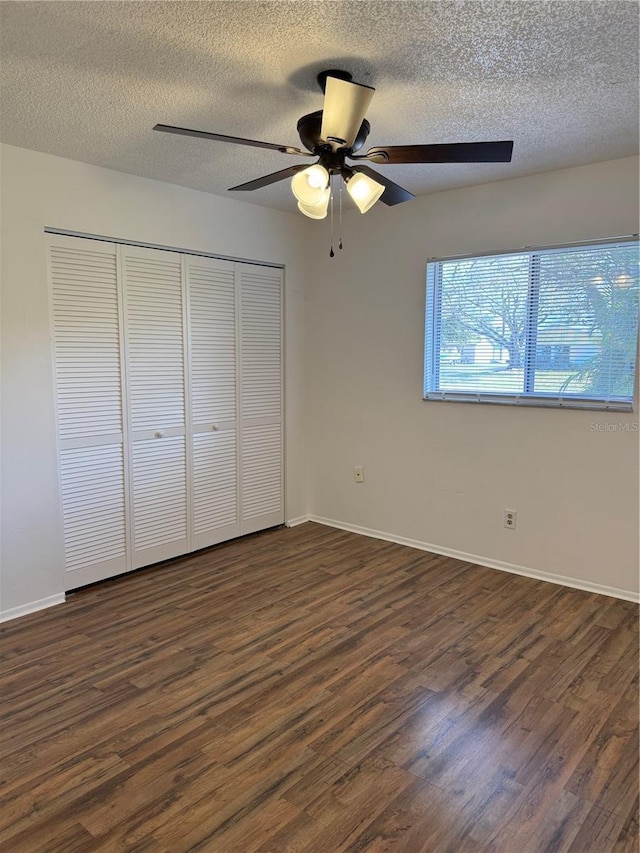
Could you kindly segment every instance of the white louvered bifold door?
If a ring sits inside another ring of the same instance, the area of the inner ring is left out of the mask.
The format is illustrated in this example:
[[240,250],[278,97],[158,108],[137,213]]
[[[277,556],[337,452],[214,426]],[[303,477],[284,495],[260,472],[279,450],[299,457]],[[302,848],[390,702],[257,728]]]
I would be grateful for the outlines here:
[[206,547],[238,535],[240,531],[238,507],[237,384],[236,283],[235,263],[189,255],[185,260],[186,268],[189,327],[190,405],[190,425],[193,473],[191,498],[192,514],[191,550]]
[[241,516],[241,533],[247,533],[284,523],[283,487],[282,360],[282,273],[280,269],[238,263],[240,318],[240,398],[241,490],[240,494]]
[[61,504],[64,527],[66,590],[247,534],[283,523],[282,273],[280,269],[68,236],[48,235],[55,370]]
[[125,312],[125,335],[127,358],[127,396],[131,450],[131,487],[130,514],[132,533],[132,567],[136,568],[188,552],[187,469],[184,337],[183,258],[177,253],[125,246],[120,248]]
[[124,465],[121,354],[116,247],[106,242],[55,235],[49,235],[48,243],[55,370],[60,489],[65,551],[65,590],[109,577],[127,570],[127,538],[125,504],[125,469]]

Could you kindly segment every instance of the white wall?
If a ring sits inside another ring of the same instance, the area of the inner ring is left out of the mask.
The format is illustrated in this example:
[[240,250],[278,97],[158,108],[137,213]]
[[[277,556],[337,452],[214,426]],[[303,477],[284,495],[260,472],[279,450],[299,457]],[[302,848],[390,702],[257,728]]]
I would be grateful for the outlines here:
[[60,594],[63,589],[63,550],[58,504],[51,347],[43,228],[48,226],[262,261],[285,264],[286,519],[298,517],[307,513],[307,498],[304,397],[304,262],[303,241],[306,225],[299,216],[239,202],[9,146],[1,146],[2,229],[2,339],[2,479],[0,587],[0,614],[28,609],[31,604]]
[[[426,196],[392,209],[379,204],[369,214],[349,213],[343,227],[345,248],[333,261],[327,257],[328,230],[318,231],[317,268],[308,302],[311,515],[472,556],[485,561],[573,578],[579,586],[594,585],[631,592],[638,590],[638,432],[619,431],[617,424],[638,424],[638,413],[612,414],[421,401],[424,316],[424,283],[427,258],[619,236],[638,232],[638,160],[630,158]],[[517,531],[503,529],[503,508],[518,510]],[[366,481],[355,485],[352,470],[355,464],[364,464]],[[615,431],[594,432],[591,423],[616,425]]]

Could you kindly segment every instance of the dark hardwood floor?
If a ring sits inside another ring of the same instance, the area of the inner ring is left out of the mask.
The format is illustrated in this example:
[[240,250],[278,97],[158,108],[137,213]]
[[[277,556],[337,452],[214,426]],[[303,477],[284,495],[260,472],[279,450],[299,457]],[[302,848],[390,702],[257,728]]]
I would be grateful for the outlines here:
[[638,850],[638,609],[630,603],[527,579],[312,524],[250,536],[191,557],[79,591],[64,605],[5,624],[1,629],[0,849],[9,853],[248,851],[359,851],[549,853],[617,852]]

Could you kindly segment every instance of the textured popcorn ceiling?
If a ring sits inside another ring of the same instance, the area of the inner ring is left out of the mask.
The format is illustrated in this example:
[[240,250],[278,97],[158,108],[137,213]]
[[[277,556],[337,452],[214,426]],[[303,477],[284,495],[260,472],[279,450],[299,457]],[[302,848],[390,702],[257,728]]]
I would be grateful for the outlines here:
[[371,2],[294,0],[287,2],[0,2],[2,76],[0,138],[3,142],[272,207],[295,210],[288,181],[250,193],[227,194],[228,187],[303,161],[274,152],[151,132],[157,122],[299,146],[295,123],[301,115],[322,108],[322,96],[314,79],[319,70],[336,67],[351,71],[355,80],[377,87],[368,116],[372,129],[366,148],[377,145],[511,139],[516,142],[512,164],[376,166],[416,194],[632,155],[638,150],[638,5],[634,2],[572,0],[497,2]]

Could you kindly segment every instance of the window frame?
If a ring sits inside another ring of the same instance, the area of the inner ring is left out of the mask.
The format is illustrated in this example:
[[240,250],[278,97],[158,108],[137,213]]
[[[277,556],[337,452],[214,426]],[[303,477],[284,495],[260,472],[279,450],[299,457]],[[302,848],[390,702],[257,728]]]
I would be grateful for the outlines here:
[[[632,234],[619,237],[507,250],[429,258],[427,262],[425,312],[423,377],[423,401],[480,403],[550,408],[581,409],[621,412],[633,412],[638,398],[640,359],[638,352],[640,348],[640,318],[637,326],[633,389],[630,400],[539,392],[534,392],[535,358],[538,331],[537,320],[540,289],[540,257],[569,250],[635,244],[640,252],[639,234]],[[529,254],[530,268],[528,276],[526,311],[526,340],[524,348],[523,392],[477,391],[440,391],[440,364],[442,292],[442,264],[447,262],[513,255]]]

